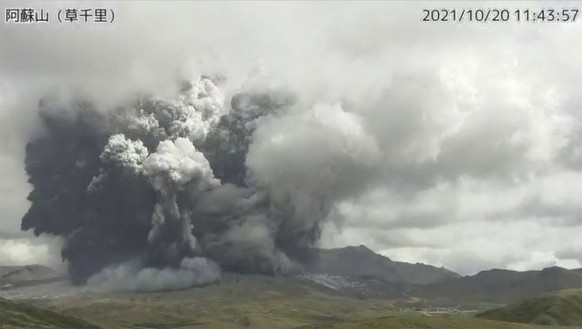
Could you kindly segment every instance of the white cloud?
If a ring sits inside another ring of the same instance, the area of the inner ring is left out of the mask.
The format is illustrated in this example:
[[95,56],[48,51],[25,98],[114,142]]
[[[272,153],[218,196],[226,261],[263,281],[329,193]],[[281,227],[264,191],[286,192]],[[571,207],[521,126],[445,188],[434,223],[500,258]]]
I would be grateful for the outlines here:
[[53,269],[60,270],[64,269],[65,265],[60,258],[60,246],[59,242],[49,238],[38,238],[34,239],[25,237],[21,238],[4,239],[0,238],[0,265],[23,265],[38,264],[52,267]]
[[[490,267],[535,268],[552,264],[578,266],[569,246],[580,237],[582,222],[579,213],[581,183],[579,141],[582,134],[582,100],[578,89],[582,82],[582,69],[578,57],[582,27],[578,24],[434,24],[420,22],[422,4],[393,2],[281,3],[211,3],[105,2],[117,12],[117,22],[102,28],[91,27],[0,25],[0,136],[3,141],[0,151],[1,184],[0,261],[16,263],[38,262],[52,257],[42,245],[30,245],[17,234],[20,219],[27,207],[25,199],[29,189],[22,165],[25,141],[37,132],[34,112],[40,95],[56,89],[67,95],[73,90],[99,100],[102,106],[112,105],[136,90],[154,91],[161,96],[170,92],[175,77],[203,72],[218,73],[228,77],[222,86],[228,96],[238,89],[277,84],[297,93],[300,105],[341,102],[347,116],[357,118],[361,136],[377,145],[382,167],[374,172],[372,189],[360,198],[344,201],[338,208],[339,221],[326,226],[323,245],[365,244],[395,259],[445,265],[466,274]],[[31,2],[30,7],[53,9],[71,4]],[[291,137],[300,138],[291,124],[280,127]],[[478,3],[451,2],[449,7],[479,7]],[[508,5],[534,8],[543,4],[522,2]],[[318,146],[333,144],[320,135]],[[262,130],[277,128],[273,123]]]

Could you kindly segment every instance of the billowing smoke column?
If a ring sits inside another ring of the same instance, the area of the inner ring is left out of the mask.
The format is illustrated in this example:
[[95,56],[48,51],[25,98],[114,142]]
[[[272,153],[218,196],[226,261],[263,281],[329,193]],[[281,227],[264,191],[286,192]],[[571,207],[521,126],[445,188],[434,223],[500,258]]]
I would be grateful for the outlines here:
[[36,235],[46,233],[65,237],[62,257],[68,261],[72,282],[108,289],[150,290],[183,288],[220,280],[220,269],[249,273],[287,273],[298,269],[309,254],[309,249],[320,236],[322,221],[326,219],[337,201],[351,196],[365,188],[378,161],[378,151],[374,140],[368,136],[356,116],[345,111],[338,105],[319,105],[308,111],[293,110],[293,98],[283,93],[242,93],[232,97],[230,109],[226,109],[224,96],[210,79],[204,77],[185,85],[177,98],[172,100],[142,96],[135,104],[104,113],[96,110],[89,103],[80,103],[65,109],[47,100],[41,102],[40,114],[45,130],[41,136],[28,144],[26,150],[26,171],[34,188],[28,197],[32,204],[22,221],[22,230],[33,229]]

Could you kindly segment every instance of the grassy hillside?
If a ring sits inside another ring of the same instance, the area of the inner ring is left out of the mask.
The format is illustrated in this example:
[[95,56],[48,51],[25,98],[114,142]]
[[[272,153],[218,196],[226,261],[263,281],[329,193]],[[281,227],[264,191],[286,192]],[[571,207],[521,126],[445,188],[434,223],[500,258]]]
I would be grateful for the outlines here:
[[[57,298],[28,300],[41,308],[5,301],[2,306],[3,316],[12,325],[2,329],[26,328],[53,329],[60,328],[67,329],[98,328],[79,319],[86,320],[104,329],[155,329],[186,328],[206,329],[251,328],[255,329],[332,328],[463,329],[532,329],[541,327],[531,324],[521,324],[481,319],[456,311],[449,315],[429,313],[425,307],[414,310],[410,307],[395,306],[391,300],[370,298],[349,298],[335,291],[312,284],[308,281],[289,278],[262,276],[227,275],[220,284],[180,291],[145,293],[84,293],[61,296]],[[46,307],[56,312],[45,311]]]
[[300,329],[422,329],[518,329],[538,329],[561,328],[567,328],[571,329],[574,327],[540,326],[528,324],[520,324],[479,319],[460,315],[433,316],[409,315],[401,315],[399,316],[392,316],[379,318],[372,320],[356,322],[348,322],[325,325],[313,325],[300,327]]
[[[532,324],[521,324],[477,318],[467,315],[487,308],[466,304],[450,304],[443,312],[449,312],[448,316],[442,315],[441,304],[430,300],[415,298],[396,304],[397,300],[361,296],[330,289],[301,278],[254,275],[242,275],[226,273],[223,279],[219,284],[179,291],[143,293],[103,293],[78,291],[70,294],[59,294],[53,298],[36,298],[27,300],[35,306],[3,300],[1,316],[5,319],[4,329],[24,328],[63,329],[97,328],[92,323],[103,329],[144,329],[195,328],[199,329],[236,328],[270,329],[275,328],[378,328],[473,329],[517,329],[540,328]],[[541,303],[547,306],[544,316],[559,308],[561,314],[570,314],[573,320],[569,322],[521,320],[525,322],[572,324],[575,319],[574,314],[580,305],[578,292],[562,292],[558,301],[551,300]],[[523,313],[517,309],[505,312],[515,317]],[[539,308],[529,307],[527,313],[535,313]],[[63,287],[55,285],[54,293],[59,293]],[[43,296],[52,294],[44,287]],[[492,319],[508,320],[501,315]],[[566,316],[554,317],[562,319]],[[551,276],[556,277],[550,270]]]
[[91,322],[107,329],[120,328],[189,328],[206,329],[251,328],[255,329],[294,328],[307,324],[332,323],[340,321],[369,319],[384,315],[395,308],[390,301],[386,300],[348,298],[332,290],[313,284],[308,281],[290,278],[253,275],[226,275],[220,284],[180,291],[145,293],[113,293],[73,295],[51,300],[36,300],[42,305]]
[[14,329],[18,328],[29,329],[99,329],[99,327],[77,318],[60,314],[55,312],[39,308],[23,303],[19,303],[0,298],[0,321],[3,325],[3,329]]
[[478,317],[496,320],[524,323],[547,324],[572,325],[577,325],[582,326],[582,290],[567,290],[514,304],[501,308],[487,311],[478,315]]

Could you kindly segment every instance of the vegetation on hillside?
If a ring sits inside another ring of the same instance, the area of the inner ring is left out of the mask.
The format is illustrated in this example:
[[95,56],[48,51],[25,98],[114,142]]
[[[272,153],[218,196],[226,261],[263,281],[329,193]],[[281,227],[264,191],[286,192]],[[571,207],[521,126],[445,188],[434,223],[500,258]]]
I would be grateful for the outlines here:
[[582,290],[565,290],[504,307],[487,311],[477,315],[481,318],[522,323],[530,323],[548,325],[577,325],[582,326]]
[[88,322],[74,317],[60,314],[56,312],[36,307],[28,304],[15,302],[4,299],[0,299],[0,323],[2,323],[3,329],[21,328],[32,329],[99,329],[101,328]]
[[[371,320],[355,322],[347,322],[324,325],[312,325],[300,327],[299,329],[422,329],[518,329],[546,329],[550,328],[555,329],[565,327],[553,326],[551,327],[528,324],[521,324],[497,321],[479,319],[468,316],[458,315],[427,316],[419,315],[396,315],[394,316],[384,317]],[[572,329],[572,327],[567,328]]]

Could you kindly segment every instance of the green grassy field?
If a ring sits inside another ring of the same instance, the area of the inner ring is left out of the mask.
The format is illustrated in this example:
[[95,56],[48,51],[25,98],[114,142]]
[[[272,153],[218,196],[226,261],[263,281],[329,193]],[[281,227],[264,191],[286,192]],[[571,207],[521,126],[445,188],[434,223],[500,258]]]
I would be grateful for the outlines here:
[[265,328],[293,328],[309,324],[321,323],[321,324],[373,318],[390,312],[393,308],[390,302],[385,300],[369,300],[363,301],[355,299],[298,290],[292,293],[283,294],[279,291],[267,290],[252,293],[238,292],[226,292],[223,297],[220,293],[210,292],[205,296],[199,296],[197,291],[175,292],[165,296],[157,294],[110,295],[85,299],[80,299],[76,302],[69,300],[64,310],[65,313],[88,320],[105,328]]
[[11,319],[20,319],[1,329],[30,328],[63,329],[76,328],[131,329],[166,329],[177,328],[218,329],[251,328],[255,329],[332,328],[465,329],[508,329],[561,328],[557,327],[514,323],[476,318],[473,312],[444,315],[427,313],[425,309],[413,310],[420,305],[429,306],[429,302],[417,303],[415,307],[407,307],[388,299],[369,299],[346,296],[307,282],[285,278],[258,276],[234,276],[225,278],[221,284],[180,291],[153,293],[83,293],[51,298],[28,300],[34,307],[23,304],[8,303],[18,316],[9,315]]
[[546,329],[568,328],[572,329],[577,327],[543,326],[479,319],[471,315],[456,314],[452,315],[432,315],[411,311],[400,311],[392,309],[385,301],[375,300],[361,301],[334,297],[330,298],[313,296],[298,298],[280,298],[273,296],[252,301],[229,300],[168,302],[162,298],[142,296],[131,302],[118,297],[113,300],[87,301],[85,305],[70,308],[64,315],[31,307],[19,310],[28,320],[12,324],[2,329],[28,328],[78,328],[98,328],[76,318],[81,317],[104,329],[139,328],[143,329],[200,328],[209,329],[232,328],[263,328],[338,329],[342,328],[433,329]]
[[548,329],[567,328],[571,329],[579,327],[542,326],[527,324],[521,324],[498,321],[478,319],[470,316],[454,315],[441,315],[435,316],[413,315],[394,315],[392,316],[384,317],[371,320],[323,325],[311,325],[300,327],[300,329],[398,329],[494,329]]
[[73,317],[60,314],[56,312],[35,307],[29,304],[0,299],[0,322],[3,329],[23,328],[30,329],[99,329],[99,327],[80,319]]

